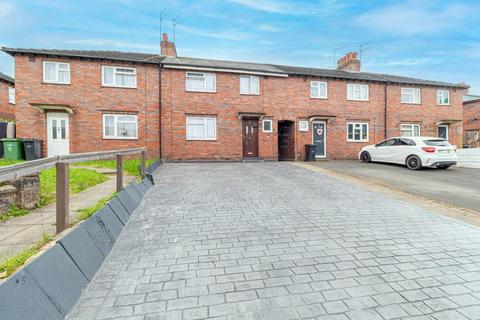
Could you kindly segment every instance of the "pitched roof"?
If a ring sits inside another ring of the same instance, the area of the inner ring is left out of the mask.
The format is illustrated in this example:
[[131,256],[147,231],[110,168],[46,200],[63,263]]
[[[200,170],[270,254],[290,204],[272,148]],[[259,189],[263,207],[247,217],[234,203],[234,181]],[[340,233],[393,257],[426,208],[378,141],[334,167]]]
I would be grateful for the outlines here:
[[480,101],[480,95],[476,95],[466,94],[468,95],[464,95],[463,100],[464,105],[466,103],[467,103]]
[[244,62],[220,60],[185,57],[171,57],[154,54],[113,51],[83,50],[30,49],[20,48],[4,48],[1,49],[7,53],[13,55],[18,53],[48,55],[81,58],[100,59],[133,62],[139,63],[162,64],[173,67],[195,67],[200,68],[234,70],[250,72],[270,73],[276,75],[302,75],[352,80],[371,81],[385,83],[420,85],[432,86],[451,87],[465,89],[469,87],[468,85],[427,80],[386,74],[363,72],[350,72],[331,69],[313,68],[268,64]]
[[0,80],[2,80],[11,84],[14,84],[15,83],[14,78],[11,77],[5,74],[0,72]]
[[3,47],[1,50],[11,55],[14,55],[18,53],[31,54],[47,55],[51,56],[68,57],[82,58],[99,59],[134,62],[141,63],[147,63],[158,64],[163,57],[157,54],[151,54],[131,52],[112,51],[90,50],[69,50],[47,49],[16,48],[9,48]]

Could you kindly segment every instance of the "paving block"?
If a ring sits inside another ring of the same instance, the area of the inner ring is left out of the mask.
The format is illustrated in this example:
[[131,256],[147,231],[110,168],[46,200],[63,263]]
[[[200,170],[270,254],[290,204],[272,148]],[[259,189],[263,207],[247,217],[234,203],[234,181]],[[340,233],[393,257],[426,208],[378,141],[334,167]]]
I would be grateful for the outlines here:
[[[81,294],[83,289],[87,286],[88,282],[86,277],[82,274],[80,270],[60,244],[56,244],[25,267],[26,271],[31,275],[42,290],[49,298],[60,312],[62,316],[66,315],[76,303]],[[17,305],[22,303],[22,300],[17,300]]]
[[98,247],[96,246],[94,241],[85,229],[84,224],[83,223],[64,237],[58,241],[73,260],[85,277],[90,281],[100,267],[104,260],[104,256]]
[[114,197],[108,204],[112,210],[117,216],[124,226],[128,221],[129,217],[130,216],[128,212],[125,208],[121,203],[118,198]]
[[130,215],[134,212],[138,204],[132,198],[128,192],[124,189],[117,195],[118,200],[120,201]]
[[62,319],[64,318],[58,309],[54,306],[52,302],[45,294],[35,281],[31,275],[24,269],[14,275],[0,286],[0,319],[28,319],[51,320]]

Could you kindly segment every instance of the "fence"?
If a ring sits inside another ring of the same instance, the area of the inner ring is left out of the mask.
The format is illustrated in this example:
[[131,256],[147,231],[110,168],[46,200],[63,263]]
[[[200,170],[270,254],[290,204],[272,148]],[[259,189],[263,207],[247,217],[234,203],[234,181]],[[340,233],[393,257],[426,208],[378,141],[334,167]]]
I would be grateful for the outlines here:
[[3,167],[0,168],[0,182],[17,179],[23,176],[30,175],[55,166],[56,168],[56,232],[59,233],[66,229],[69,224],[69,165],[70,163],[111,158],[115,157],[117,162],[116,175],[116,191],[119,192],[123,189],[123,157],[126,155],[137,154],[141,154],[140,172],[143,179],[145,175],[146,153],[146,148],[133,148],[126,149],[96,152],[81,153],[61,156],[50,157],[21,163]]

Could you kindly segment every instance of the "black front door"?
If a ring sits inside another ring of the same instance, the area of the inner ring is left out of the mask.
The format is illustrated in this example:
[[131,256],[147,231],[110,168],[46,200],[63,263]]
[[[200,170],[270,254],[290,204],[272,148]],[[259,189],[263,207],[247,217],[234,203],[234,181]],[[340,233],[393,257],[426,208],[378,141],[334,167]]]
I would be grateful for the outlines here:
[[313,136],[313,142],[316,146],[316,157],[321,158],[327,157],[326,156],[326,123],[324,122],[313,122],[312,126]]

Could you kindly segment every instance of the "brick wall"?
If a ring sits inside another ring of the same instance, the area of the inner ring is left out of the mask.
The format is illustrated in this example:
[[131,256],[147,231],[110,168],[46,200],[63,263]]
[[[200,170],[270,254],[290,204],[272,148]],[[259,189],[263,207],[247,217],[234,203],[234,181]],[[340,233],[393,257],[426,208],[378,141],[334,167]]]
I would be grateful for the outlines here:
[[464,104],[463,113],[463,129],[466,131],[476,130],[480,130],[480,100],[477,101]]
[[12,85],[4,81],[0,80],[0,119],[14,120],[15,118],[15,105],[9,103],[8,94],[8,89]]
[[[143,64],[130,64],[115,62],[90,61],[75,59],[56,59],[37,56],[33,59],[24,55],[15,55],[16,99],[17,137],[24,138],[36,137],[43,140],[43,154],[46,155],[46,141],[47,137],[46,128],[46,113],[31,104],[70,105],[74,111],[69,117],[70,121],[70,153],[75,153],[91,151],[100,151],[134,147],[147,147],[151,157],[159,157],[159,92],[158,88],[159,76],[158,66]],[[138,115],[138,140],[109,140],[103,139],[103,122],[102,113],[126,112]],[[137,89],[102,87],[101,82],[101,65],[135,67],[137,71]],[[42,83],[43,65],[44,60],[51,61],[61,61],[70,63],[70,72],[71,84],[67,85]]]
[[[334,116],[327,121],[327,158],[332,159],[342,159],[355,158],[362,146],[378,142],[384,139],[384,123],[385,85],[381,83],[369,83],[369,101],[350,101],[346,99],[347,81],[309,77],[291,76],[287,78],[260,76],[260,96],[245,96],[239,94],[239,74],[216,72],[216,93],[185,92],[185,70],[163,69],[162,74],[162,156],[168,160],[203,159],[240,159],[242,155],[242,140],[241,121],[238,116],[238,112],[254,112],[265,113],[265,117],[273,120],[273,133],[265,133],[259,130],[259,154],[262,159],[278,159],[277,135],[278,121],[289,120],[295,122],[295,153],[297,161],[304,158],[305,144],[312,143],[311,122],[307,133],[298,131],[298,120],[308,120],[310,116]],[[436,88],[423,87],[421,105],[408,105],[400,103],[400,86],[390,85],[387,92],[388,116],[388,136],[400,136],[400,123],[417,123],[421,125],[421,135],[437,136],[437,123],[444,120],[462,120],[462,103],[463,91],[450,89],[451,102],[450,106],[436,106]],[[214,115],[217,119],[217,141],[186,141],[186,115]],[[349,121],[369,122],[369,142],[347,142],[347,125]],[[328,99],[310,99],[310,80],[319,80],[328,81]],[[461,123],[449,125],[449,140],[456,145],[461,145]]]

